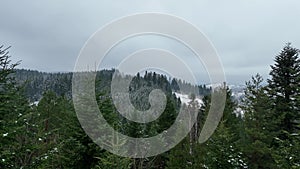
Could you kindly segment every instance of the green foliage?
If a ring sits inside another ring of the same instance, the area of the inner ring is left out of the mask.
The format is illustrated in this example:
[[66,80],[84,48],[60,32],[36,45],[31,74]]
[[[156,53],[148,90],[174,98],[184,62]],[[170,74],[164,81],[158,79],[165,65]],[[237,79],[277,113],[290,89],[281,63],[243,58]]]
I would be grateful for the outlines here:
[[274,121],[278,121],[274,132],[276,133],[273,139],[272,149],[272,153],[278,168],[292,168],[299,167],[299,158],[297,158],[300,150],[299,143],[299,121],[300,117],[299,110],[299,101],[298,101],[300,93],[300,68],[299,49],[293,48],[289,42],[283,49],[278,56],[275,57],[275,64],[271,67],[272,69],[270,73],[272,79],[268,79],[268,88],[267,93],[272,104],[273,117],[275,117]]
[[[8,48],[0,47],[0,153],[0,168],[108,168],[136,169],[149,168],[167,168],[174,169],[189,168],[193,169],[204,168],[249,168],[253,169],[274,168],[300,168],[300,71],[299,50],[287,44],[275,59],[275,64],[271,67],[270,78],[267,85],[263,85],[263,78],[257,74],[246,85],[244,98],[239,106],[233,99],[231,91],[227,87],[225,107],[222,118],[213,134],[205,143],[199,144],[198,139],[209,111],[211,99],[210,93],[219,91],[206,88],[206,86],[193,86],[181,80],[173,79],[169,81],[166,76],[151,72],[146,72],[144,76],[137,74],[129,86],[130,101],[138,110],[147,110],[150,105],[148,100],[150,92],[154,89],[160,89],[166,94],[167,102],[165,110],[158,119],[147,124],[135,123],[121,116],[117,111],[113,104],[110,93],[110,86],[113,73],[117,70],[104,70],[96,73],[96,95],[98,106],[107,122],[120,133],[134,137],[150,137],[162,132],[170,127],[174,122],[181,107],[191,119],[198,111],[197,122],[191,127],[189,123],[181,125],[192,128],[189,134],[169,152],[153,157],[134,159],[117,156],[101,148],[92,141],[82,128],[77,118],[86,122],[89,130],[96,133],[100,126],[95,126],[88,113],[77,117],[71,98],[71,73],[44,73],[33,71],[15,69],[18,64],[11,63]],[[188,105],[183,105],[179,99],[172,92],[181,90],[181,92],[194,90],[196,93],[189,93],[191,101]],[[125,144],[127,140],[121,140],[113,135],[107,147],[120,147]],[[195,98],[197,92],[203,96],[203,103],[200,108]],[[82,104],[89,105],[89,99],[82,99]],[[40,101],[36,104],[30,103],[29,101]],[[183,131],[179,126],[177,134]],[[98,138],[109,139],[104,135]],[[140,151],[133,148],[129,151]],[[81,93],[84,98],[87,93]],[[87,105],[85,111],[89,112]],[[163,140],[168,142],[173,140]]]
[[299,117],[299,103],[297,99],[299,95],[300,83],[299,79],[300,75],[300,68],[298,55],[300,51],[289,44],[287,44],[275,59],[275,64],[271,67],[272,69],[270,73],[272,79],[268,79],[268,86],[262,86],[263,78],[259,75],[257,75],[250,81],[246,83],[245,96],[241,106],[244,112],[244,134],[240,141],[242,150],[247,160],[247,165],[251,168],[295,168],[299,167],[299,160],[298,156],[299,152],[299,129],[297,125]]
[[132,165],[132,160],[128,158],[121,157],[110,153],[109,152],[105,152],[104,154],[103,152],[103,157],[100,157],[98,158],[99,160],[98,164],[94,167],[92,168],[95,169],[110,169],[114,168],[123,169],[131,169]]
[[276,112],[278,117],[282,116],[282,121],[280,125],[285,130],[292,132],[295,130],[294,119],[299,117],[298,109],[299,107],[296,102],[297,98],[300,94],[299,87],[300,89],[300,61],[298,56],[299,54],[299,49],[293,48],[289,42],[283,49],[278,56],[275,57],[275,64],[271,66],[272,69],[270,73],[272,79],[268,79],[268,85],[269,89],[268,91],[270,98],[273,102],[273,107]]
[[244,136],[241,140],[240,145],[242,147],[242,151],[245,156],[247,161],[247,165],[251,168],[275,168],[275,161],[272,155],[271,145],[274,135],[274,130],[277,125],[277,120],[274,116],[269,99],[262,84],[263,80],[261,76],[257,74],[255,77],[252,77],[252,81],[246,82],[245,97],[242,103],[242,108],[244,111],[244,125],[245,129],[244,132]]
[[[208,168],[242,168],[246,167],[245,161],[242,153],[238,144],[238,138],[240,138],[240,129],[241,119],[239,115],[235,112],[237,104],[233,100],[231,96],[231,91],[227,88],[226,98],[226,102],[222,118],[215,132],[203,146],[207,148],[203,155],[205,156],[204,166]],[[209,101],[204,101],[208,105],[204,105],[204,110],[208,111],[209,107]],[[209,97],[205,99],[210,99]],[[204,113],[207,114],[208,112]]]
[[1,142],[0,149],[1,154],[0,157],[0,168],[17,168],[23,166],[29,166],[32,160],[36,148],[31,144],[34,140],[34,131],[35,127],[32,123],[32,112],[27,101],[23,95],[21,87],[16,85],[16,82],[12,75],[14,73],[15,67],[19,64],[12,64],[10,58],[8,51],[9,47],[4,49],[2,45],[0,48],[0,124],[0,141]]

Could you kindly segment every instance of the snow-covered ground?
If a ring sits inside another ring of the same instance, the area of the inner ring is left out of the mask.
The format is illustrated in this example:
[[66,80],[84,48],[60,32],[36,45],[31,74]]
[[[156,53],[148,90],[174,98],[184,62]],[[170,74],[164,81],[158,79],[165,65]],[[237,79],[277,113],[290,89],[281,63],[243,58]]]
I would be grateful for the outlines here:
[[247,87],[244,85],[230,85],[228,86],[230,90],[231,88],[232,94],[232,95],[234,98],[235,99],[238,101],[240,101],[244,96],[244,89]]
[[[187,106],[191,100],[189,97],[189,95],[175,92],[172,92],[177,96],[175,97],[180,98],[181,102],[186,104]],[[197,96],[195,100],[199,103],[199,105],[200,107],[203,103],[203,101],[199,98]]]
[[30,106],[34,106],[33,105],[37,106],[39,102],[40,101],[35,101],[31,103],[30,102]]
[[[244,96],[244,90],[246,86],[242,84],[227,84],[228,88],[232,91],[232,96],[235,100],[240,101]],[[213,89],[221,86],[223,84],[206,84],[206,88],[207,86],[208,88],[211,87]]]

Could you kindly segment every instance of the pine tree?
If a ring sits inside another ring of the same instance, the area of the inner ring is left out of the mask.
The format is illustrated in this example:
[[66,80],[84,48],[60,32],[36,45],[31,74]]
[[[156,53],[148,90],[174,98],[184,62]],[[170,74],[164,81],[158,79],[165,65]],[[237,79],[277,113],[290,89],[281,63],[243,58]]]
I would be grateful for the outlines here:
[[273,107],[277,113],[277,117],[282,119],[280,126],[284,130],[292,133],[295,129],[295,121],[298,115],[299,118],[299,113],[297,110],[297,104],[296,99],[300,94],[299,87],[300,89],[300,61],[298,57],[299,53],[299,49],[293,48],[289,42],[283,49],[280,54],[275,57],[275,64],[271,66],[271,70],[270,74],[272,79],[268,79],[269,90],[268,91],[270,97],[273,101]]
[[273,103],[272,108],[274,112],[274,117],[278,120],[278,124],[276,130],[276,134],[272,145],[273,151],[273,156],[275,160],[276,164],[278,168],[286,168],[299,167],[299,155],[300,150],[299,145],[299,118],[300,120],[299,106],[300,106],[298,101],[300,93],[300,68],[299,49],[293,48],[289,42],[283,49],[279,55],[275,57],[275,64],[271,67],[272,69],[270,73],[271,77],[268,81],[268,94],[270,99]]
[[274,159],[272,155],[272,150],[271,145],[274,137],[274,133],[277,120],[273,115],[270,104],[270,101],[265,91],[265,87],[262,85],[263,79],[258,73],[251,81],[246,82],[245,97],[242,101],[242,109],[244,113],[244,137],[242,137],[240,145],[243,153],[246,159],[247,165],[250,168],[262,168],[276,168]]
[[36,132],[37,126],[35,125],[34,112],[33,108],[29,104],[26,98],[24,97],[23,88],[21,85],[18,85],[14,77],[15,69],[18,63],[11,63],[9,52],[8,49],[10,48],[3,48],[3,46],[0,46],[0,121],[1,125],[0,130],[1,135],[0,138],[1,145],[0,146],[0,160],[0,168],[30,168],[33,164],[34,159],[37,152],[38,151],[34,144],[37,141],[36,136]]
[[[10,58],[9,51],[8,51],[10,47],[4,48],[3,44],[1,47],[0,45],[0,118],[1,122],[5,122],[3,121],[6,115],[12,111],[14,101],[12,96],[16,96],[15,95],[18,89],[17,88],[16,83],[14,79],[11,75],[13,74],[18,63],[12,64]],[[5,125],[1,125],[2,128]]]
[[176,79],[173,78],[171,82],[171,86],[172,90],[176,92],[180,90],[179,86]]
[[[241,151],[237,144],[240,133],[240,126],[241,120],[239,116],[235,112],[236,108],[236,104],[232,98],[231,92],[227,86],[226,91],[226,99],[225,106],[222,118],[217,128],[214,133],[203,145],[205,148],[205,152],[202,151],[204,157],[204,163],[203,165],[209,168],[245,168],[245,161]],[[210,97],[204,97],[209,100],[204,101],[206,114],[209,109],[210,105]],[[218,92],[216,89],[212,92]]]
[[[192,158],[193,156],[189,153],[190,149],[190,141],[189,137],[185,137],[182,141],[173,148],[168,155],[167,167],[165,168],[170,169],[180,169],[185,168],[190,169],[188,168],[193,168]],[[194,157],[196,157],[195,155]]]

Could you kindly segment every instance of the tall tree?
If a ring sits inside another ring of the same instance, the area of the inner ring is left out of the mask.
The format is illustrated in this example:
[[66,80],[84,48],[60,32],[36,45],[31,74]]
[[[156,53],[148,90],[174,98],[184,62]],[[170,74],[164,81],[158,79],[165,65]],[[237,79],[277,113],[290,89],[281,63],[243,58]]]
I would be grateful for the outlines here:
[[13,168],[28,167],[31,163],[35,153],[34,148],[31,143],[34,142],[34,130],[35,126],[31,122],[31,114],[32,110],[30,108],[26,98],[23,96],[22,87],[18,86],[13,76],[16,67],[19,63],[11,63],[10,55],[8,51],[10,47],[4,49],[4,46],[0,46],[0,134],[1,132],[0,141],[1,142],[0,149],[1,154],[0,155],[0,168]]
[[272,155],[272,147],[271,149],[272,138],[274,138],[274,128],[277,124],[277,119],[273,115],[270,104],[270,101],[265,91],[265,87],[262,85],[263,79],[258,73],[251,81],[246,82],[245,97],[242,101],[242,109],[244,112],[244,137],[241,138],[240,146],[244,155],[246,159],[247,167],[255,169],[262,168],[276,168],[274,159]]
[[271,77],[268,81],[268,94],[272,103],[272,108],[274,112],[274,117],[279,120],[277,127],[273,145],[273,156],[278,167],[281,168],[292,168],[299,165],[299,131],[299,121],[300,117],[299,108],[300,82],[300,70],[299,49],[292,47],[289,42],[283,49],[280,54],[275,57],[275,64],[271,66],[272,69],[270,73]]
[[282,122],[280,127],[285,130],[292,133],[295,129],[295,121],[298,115],[299,118],[299,112],[297,111],[299,104],[297,107],[296,97],[298,97],[300,93],[300,61],[298,56],[299,54],[299,49],[292,47],[289,42],[283,49],[280,54],[275,57],[275,64],[270,66],[272,70],[270,71],[271,79],[268,79],[268,84],[269,88],[268,92],[270,97],[273,101],[273,106],[277,114],[277,118],[282,118]]
[[[205,165],[209,168],[244,168],[246,164],[241,152],[237,144],[240,132],[239,130],[240,128],[241,119],[235,112],[236,108],[236,104],[233,100],[231,91],[227,86],[225,107],[224,109],[223,116],[217,128],[214,133],[208,140],[206,143],[203,143],[206,150],[203,155],[205,159],[204,158]],[[210,106],[210,101],[203,102],[209,105],[205,105],[205,110],[208,111]],[[218,92],[217,90],[212,92]],[[208,97],[209,100],[211,99]]]

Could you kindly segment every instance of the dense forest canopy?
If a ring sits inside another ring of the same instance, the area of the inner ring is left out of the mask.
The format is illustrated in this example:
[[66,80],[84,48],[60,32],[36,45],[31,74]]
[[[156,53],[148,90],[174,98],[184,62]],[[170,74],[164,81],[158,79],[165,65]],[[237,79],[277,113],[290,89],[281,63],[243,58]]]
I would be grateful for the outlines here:
[[[288,43],[275,58],[274,63],[271,67],[270,76],[265,86],[264,80],[259,74],[255,75],[245,84],[244,97],[238,102],[232,98],[232,91],[227,87],[227,97],[223,116],[214,134],[203,144],[198,143],[198,138],[210,108],[211,93],[217,91],[202,85],[195,86],[178,79],[169,79],[165,76],[152,72],[146,72],[143,76],[136,74],[130,84],[130,100],[135,107],[140,110],[146,110],[150,107],[148,99],[150,92],[154,89],[161,89],[166,94],[167,102],[164,112],[157,120],[147,124],[133,122],[119,115],[112,101],[110,90],[112,76],[115,70],[102,70],[97,72],[96,85],[96,97],[99,108],[110,125],[119,132],[136,138],[145,138],[159,134],[170,127],[174,122],[180,108],[184,105],[187,115],[194,110],[198,111],[197,121],[187,136],[177,145],[169,151],[156,156],[145,158],[128,158],[118,156],[107,151],[96,145],[84,131],[77,118],[72,99],[72,73],[47,73],[29,70],[17,69],[18,63],[11,63],[10,48],[0,46],[0,124],[0,168],[97,168],[101,169],[120,168],[140,168],[167,168],[174,169],[189,168],[193,169],[204,168],[248,168],[252,169],[285,168],[300,168],[300,67],[299,50]],[[197,93],[184,93],[190,96],[188,104],[184,102],[174,93],[188,91],[192,88],[196,89]],[[202,104],[197,103],[196,96],[201,99]],[[125,143],[120,142],[119,144],[110,146],[121,146]]]

